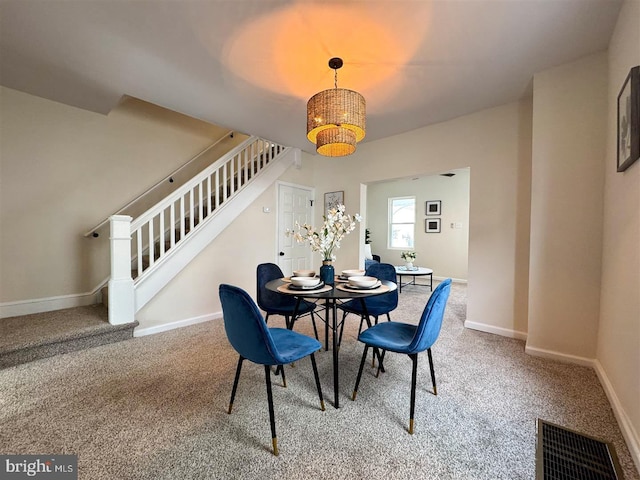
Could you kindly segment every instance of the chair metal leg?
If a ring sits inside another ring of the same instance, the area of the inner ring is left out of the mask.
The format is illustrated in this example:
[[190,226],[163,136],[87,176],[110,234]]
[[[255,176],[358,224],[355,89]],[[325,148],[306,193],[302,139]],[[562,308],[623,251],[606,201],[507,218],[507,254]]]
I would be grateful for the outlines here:
[[340,332],[338,340],[338,346],[342,345],[341,344],[342,339],[344,330],[345,321],[347,314],[346,310],[344,313],[343,311],[343,315],[342,319]]
[[274,409],[272,393],[271,379],[270,374],[271,376],[270,365],[264,365],[268,400],[270,422],[272,437],[272,441],[273,451],[274,455],[278,456],[279,452],[278,451],[276,431],[274,413]]
[[378,364],[378,368],[376,374],[376,378],[378,378],[381,371],[384,372],[384,365],[383,365],[385,354],[386,356],[386,350],[383,350],[381,356],[379,353]]
[[363,321],[367,321],[367,328],[371,328],[372,325],[370,320],[369,315],[364,297],[360,299],[362,311],[361,316],[361,320],[359,328],[359,334],[361,333],[362,329]]
[[268,323],[269,315],[270,315],[267,311],[265,318],[265,323]]
[[409,433],[412,434],[414,433],[414,422],[415,402],[416,386],[417,376],[418,354],[410,354],[409,356],[411,359],[413,364],[412,373],[411,397],[410,408],[410,412]]
[[310,355],[314,374],[314,376],[319,397],[322,411],[325,411],[325,406],[323,398],[323,396],[316,363],[314,354],[313,353]]
[[311,311],[311,319],[314,332],[314,333],[316,340],[319,340],[319,338],[315,320],[315,315],[313,311]]
[[363,352],[363,354],[361,360],[357,377],[352,396],[352,400],[355,401],[357,394],[357,392],[363,370],[369,347],[368,345],[365,345]]
[[359,327],[358,336],[359,336],[362,331],[362,329],[365,319],[366,321],[369,329],[372,326],[370,321],[367,315],[362,314],[361,317],[361,319]]
[[293,330],[296,319],[297,321],[299,309],[302,301],[302,298],[298,297],[297,296],[295,305],[291,316],[290,319],[289,325],[287,327],[288,329]]
[[228,409],[228,414],[231,414],[232,410],[232,408],[236,393],[240,374],[244,358],[241,356],[239,356],[239,360],[237,366],[234,382],[232,390],[231,397]]
[[[286,378],[285,373],[284,365],[280,365],[277,367],[281,370],[280,371],[282,377],[283,387],[286,388],[287,386]],[[276,372],[278,371],[277,369]]]
[[362,314],[361,317],[358,333],[358,337],[362,331],[362,328],[365,318]]
[[[375,359],[378,354],[379,357],[378,351],[375,347],[373,350],[371,367],[374,368],[375,366]],[[374,325],[377,325],[378,323],[378,315],[374,316],[374,321],[375,321]]]
[[432,382],[434,393],[434,395],[437,395],[437,390],[435,376],[434,368],[433,364],[431,348],[428,348],[427,350],[430,367],[430,370]]

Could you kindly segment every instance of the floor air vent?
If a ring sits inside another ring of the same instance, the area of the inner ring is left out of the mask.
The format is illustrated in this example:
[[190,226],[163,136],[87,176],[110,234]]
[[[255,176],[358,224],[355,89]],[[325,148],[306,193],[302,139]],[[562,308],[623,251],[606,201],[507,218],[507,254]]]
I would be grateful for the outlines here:
[[622,480],[623,478],[613,446],[609,444],[593,438],[538,419],[537,421],[538,427],[536,480]]

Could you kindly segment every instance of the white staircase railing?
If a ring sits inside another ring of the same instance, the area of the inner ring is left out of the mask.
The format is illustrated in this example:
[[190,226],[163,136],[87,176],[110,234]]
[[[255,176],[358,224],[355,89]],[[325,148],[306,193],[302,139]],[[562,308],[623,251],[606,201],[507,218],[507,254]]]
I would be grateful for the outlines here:
[[[139,309],[140,303],[130,291],[155,271],[163,261],[177,252],[187,239],[195,235],[214,217],[214,213],[258,179],[263,171],[278,157],[293,149],[256,137],[250,137],[160,202],[132,221],[130,216],[117,215],[111,216],[111,277],[109,283],[109,323],[126,323],[133,320],[133,314]],[[129,232],[129,248],[122,248],[123,232]]]
[[[229,138],[233,138],[233,131],[228,131],[221,137],[175,170],[152,186],[115,212],[113,215],[124,215],[130,207],[134,206],[138,201],[143,200],[150,194],[160,188],[168,182],[173,183],[175,177],[213,150],[215,148],[220,146],[223,142]],[[109,223],[109,216],[84,234],[85,238],[91,236],[95,238],[99,236],[98,231],[105,225]]]

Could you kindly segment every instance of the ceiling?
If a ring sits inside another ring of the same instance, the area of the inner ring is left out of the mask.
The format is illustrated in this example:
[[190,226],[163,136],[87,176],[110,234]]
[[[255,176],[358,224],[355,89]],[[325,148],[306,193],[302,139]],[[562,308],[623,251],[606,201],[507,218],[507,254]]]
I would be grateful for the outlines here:
[[390,0],[373,1],[173,0],[0,0],[0,83],[4,86],[106,115],[126,94],[222,126],[314,152],[314,147],[306,138],[306,100],[318,91],[334,87],[334,72],[326,65],[331,56],[343,57],[344,67],[338,71],[338,86],[359,91],[367,99],[367,142],[519,99],[530,93],[534,73],[606,49],[622,3],[617,0]]

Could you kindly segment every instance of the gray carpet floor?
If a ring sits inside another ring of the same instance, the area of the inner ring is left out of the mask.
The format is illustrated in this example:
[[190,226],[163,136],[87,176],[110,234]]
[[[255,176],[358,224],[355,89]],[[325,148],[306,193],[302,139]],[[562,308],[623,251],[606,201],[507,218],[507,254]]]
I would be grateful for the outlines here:
[[[309,359],[287,367],[287,388],[283,388],[274,376],[274,397],[280,456],[272,456],[263,367],[245,363],[232,415],[226,414],[237,358],[226,339],[222,320],[31,362],[0,371],[0,454],[78,454],[80,479],[306,479],[313,478],[340,479],[380,478],[391,479],[534,479],[537,417],[613,443],[628,480],[639,479],[605,394],[593,370],[525,355],[524,342],[462,328],[466,310],[466,286],[454,283],[440,337],[433,349],[439,395],[432,395],[427,355],[421,355],[419,364],[415,435],[407,434],[411,364],[407,356],[388,354],[385,363],[387,371],[376,379],[372,368],[366,366],[355,403],[350,400],[362,350],[356,339],[359,319],[350,316],[340,352],[340,410],[332,408],[332,351],[316,353],[327,409],[320,411]],[[394,320],[417,322],[429,295],[428,287],[403,287],[399,308],[391,315]],[[295,330],[313,335],[309,320],[298,321]],[[271,326],[283,326],[277,317]]]
[[100,332],[108,332],[114,329],[108,322],[108,310],[103,304],[92,305],[41,313],[0,319],[0,352],[7,351],[20,347],[41,344],[45,335],[49,344],[63,339],[76,338]]

